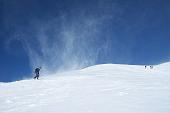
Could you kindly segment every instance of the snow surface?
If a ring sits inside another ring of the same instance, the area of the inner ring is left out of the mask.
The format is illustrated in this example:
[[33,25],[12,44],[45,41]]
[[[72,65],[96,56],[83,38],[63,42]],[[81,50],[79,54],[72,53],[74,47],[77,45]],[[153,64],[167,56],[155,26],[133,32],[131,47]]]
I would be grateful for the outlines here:
[[39,79],[41,80],[25,80],[8,83],[0,83],[0,113],[170,113],[170,77],[169,72],[170,63],[160,65],[156,66],[155,65],[154,69],[144,68],[144,66],[126,65],[106,64],[89,67],[81,70],[57,74],[49,76],[44,76]]

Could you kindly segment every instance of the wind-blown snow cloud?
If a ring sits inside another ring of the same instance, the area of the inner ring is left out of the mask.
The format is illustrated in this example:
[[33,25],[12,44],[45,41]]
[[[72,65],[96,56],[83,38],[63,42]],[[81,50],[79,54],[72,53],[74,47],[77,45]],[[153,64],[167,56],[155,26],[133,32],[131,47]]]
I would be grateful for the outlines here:
[[94,8],[94,4],[84,7],[79,11],[79,7],[75,8],[75,7],[69,12],[61,12],[58,16],[49,18],[44,20],[36,19],[31,19],[30,24],[27,29],[28,33],[21,29],[20,32],[16,31],[17,36],[12,37],[17,37],[16,39],[21,41],[24,47],[28,54],[29,59],[31,68],[34,68],[38,66],[43,66],[44,73],[49,72],[53,72],[57,70],[68,70],[77,69],[96,64],[97,60],[102,56],[107,56],[111,49],[111,42],[110,37],[114,36],[109,35],[105,29],[111,20],[116,22],[119,17],[121,11],[119,7],[117,7],[117,3],[111,2],[109,1],[105,2],[99,1]]
[[43,68],[43,73],[47,73],[57,71],[77,69],[81,68],[95,64],[99,54],[103,50],[103,54],[107,52],[109,40],[105,40],[101,43],[101,33],[103,21],[102,19],[92,18],[82,18],[78,20],[73,20],[70,22],[65,16],[61,16],[61,17],[53,19],[48,22],[41,22],[35,21],[32,23],[32,27],[34,30],[33,34],[16,33],[7,43],[7,47],[11,44],[12,44],[14,40],[22,42],[23,47],[24,47],[28,54],[29,59],[31,68],[34,68],[38,66],[42,66]]
[[[101,43],[100,40],[101,26],[102,20],[100,23],[100,20],[96,19],[84,19],[76,21],[68,22],[70,20],[65,20],[65,17],[62,17],[62,19],[56,19],[52,20],[48,23],[47,23],[40,25],[39,24],[34,27],[38,30],[35,35],[36,38],[24,38],[24,42],[26,46],[26,49],[28,52],[32,67],[39,66],[41,66],[50,71],[58,69],[61,70],[66,69],[66,70],[82,68],[83,67],[95,64],[97,58],[100,51],[104,50],[103,49],[107,50],[108,41],[107,40]],[[99,43],[98,45],[95,43]]]

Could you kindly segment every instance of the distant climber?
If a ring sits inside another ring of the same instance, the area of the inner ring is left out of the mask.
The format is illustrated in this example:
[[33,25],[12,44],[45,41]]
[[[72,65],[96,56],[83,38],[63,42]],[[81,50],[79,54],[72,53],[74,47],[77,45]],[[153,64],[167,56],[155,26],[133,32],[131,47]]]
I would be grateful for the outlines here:
[[151,64],[150,69],[153,69],[153,66]]
[[145,66],[145,70],[147,68],[146,64]]
[[39,73],[41,69],[41,67],[37,68],[35,70],[35,75],[34,79],[37,79],[35,78],[39,79]]

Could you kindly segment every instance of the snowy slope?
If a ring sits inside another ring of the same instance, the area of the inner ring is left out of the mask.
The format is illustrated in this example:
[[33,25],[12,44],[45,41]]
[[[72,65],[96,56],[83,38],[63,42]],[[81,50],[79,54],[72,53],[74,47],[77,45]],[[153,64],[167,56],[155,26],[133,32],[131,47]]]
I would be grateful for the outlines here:
[[170,63],[160,65],[156,66],[155,65],[154,69],[144,69],[144,66],[120,65],[110,64],[98,65],[86,68],[82,70],[64,73],[43,77],[41,77],[41,80],[26,80],[18,81],[10,83],[0,83],[0,113],[170,113],[170,77],[169,72]]

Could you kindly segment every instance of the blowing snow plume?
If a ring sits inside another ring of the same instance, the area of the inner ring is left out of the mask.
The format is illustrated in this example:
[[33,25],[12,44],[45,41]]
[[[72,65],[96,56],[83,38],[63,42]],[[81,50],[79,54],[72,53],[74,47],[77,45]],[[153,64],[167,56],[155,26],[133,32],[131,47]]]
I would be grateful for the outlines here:
[[36,31],[33,37],[22,38],[26,49],[28,51],[30,62],[32,67],[38,66],[42,66],[47,71],[53,71],[57,69],[60,70],[65,70],[76,69],[95,64],[97,58],[100,51],[102,51],[106,50],[108,45],[108,41],[106,40],[102,42],[101,41],[99,42],[100,38],[101,22],[98,22],[101,20],[95,19],[83,19],[78,21],[76,20],[70,22],[64,15],[62,18],[51,20],[44,24],[39,23],[39,24],[36,23],[34,27]]
[[36,16],[30,17],[29,24],[25,27],[27,25],[21,26],[17,25],[16,32],[13,36],[16,39],[22,42],[23,45],[28,54],[29,59],[31,68],[34,68],[38,66],[42,66],[45,72],[53,72],[57,70],[68,70],[77,69],[88,66],[96,64],[97,60],[102,56],[103,58],[107,58],[110,51],[111,46],[114,41],[110,42],[110,37],[112,37],[109,32],[113,32],[108,29],[110,24],[109,22],[114,20],[117,21],[115,17],[119,17],[119,13],[122,11],[117,6],[117,4],[108,0],[107,2],[97,1],[90,2],[79,4],[72,4],[67,7],[70,11],[63,9],[58,10],[57,15],[49,16],[50,12],[48,15],[43,14],[44,18],[41,19]]
[[[40,21],[34,20],[31,25],[34,31],[32,32],[33,36],[29,38],[29,35],[25,36],[21,36],[23,40],[26,50],[28,51],[31,67],[42,66],[46,71],[47,72],[52,72],[55,70],[68,70],[77,69],[88,66],[96,64],[96,62],[99,56],[99,54],[106,55],[107,55],[108,52],[110,47],[109,37],[106,36],[108,35],[103,36],[102,33],[103,34],[102,30],[104,29],[104,25],[110,18],[114,18],[106,11],[110,11],[114,10],[110,8],[106,9],[101,9],[101,7],[99,7],[97,13],[96,11],[89,14],[87,14],[88,11],[86,9],[81,11],[76,14],[76,11],[71,11],[74,13],[68,13],[62,14],[56,18],[52,18],[47,21]],[[101,10],[104,11],[102,16],[101,14]]]

